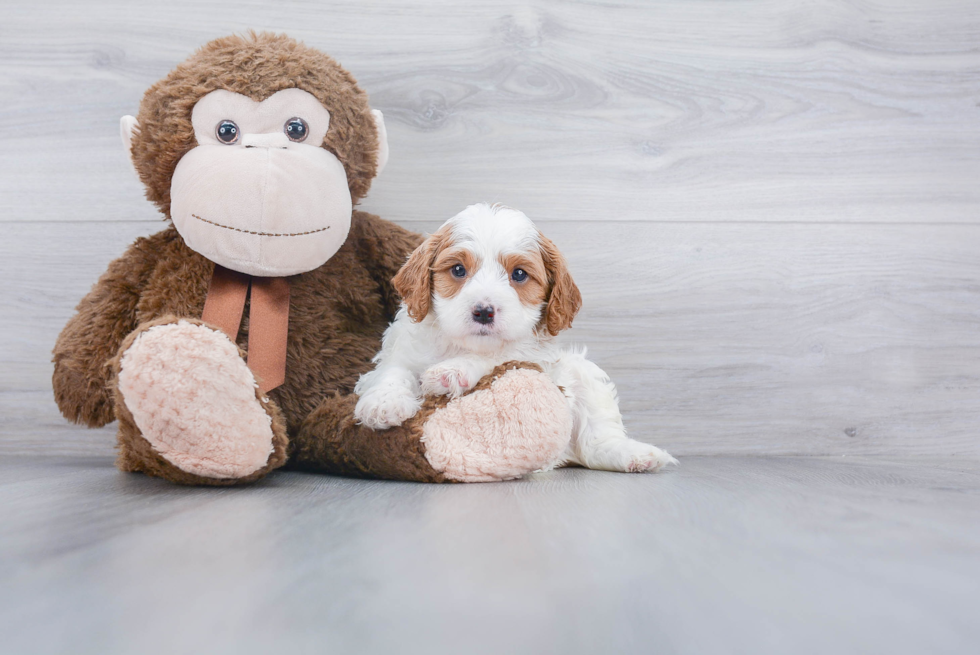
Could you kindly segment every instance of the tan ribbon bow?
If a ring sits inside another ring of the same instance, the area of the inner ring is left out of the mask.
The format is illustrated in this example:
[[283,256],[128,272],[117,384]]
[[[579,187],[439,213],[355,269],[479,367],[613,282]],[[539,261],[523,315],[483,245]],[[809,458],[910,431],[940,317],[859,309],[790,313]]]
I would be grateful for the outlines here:
[[220,329],[236,342],[242,319],[246,300],[251,287],[247,364],[258,379],[260,391],[264,394],[281,385],[285,379],[286,355],[290,291],[288,279],[281,277],[256,277],[230,270],[216,263],[202,314],[202,320]]

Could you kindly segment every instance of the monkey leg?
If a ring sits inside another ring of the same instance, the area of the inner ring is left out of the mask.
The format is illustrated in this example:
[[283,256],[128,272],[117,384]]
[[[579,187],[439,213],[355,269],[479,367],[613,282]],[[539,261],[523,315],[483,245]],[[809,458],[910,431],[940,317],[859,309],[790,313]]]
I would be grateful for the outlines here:
[[513,479],[533,471],[558,465],[571,437],[572,418],[568,403],[560,389],[535,364],[511,362],[498,367],[464,395],[451,401],[444,396],[427,398],[418,414],[401,426],[379,431],[372,430],[356,423],[353,412],[357,399],[355,395],[328,397],[306,420],[290,444],[290,466],[342,475],[423,482],[471,482]]
[[254,481],[285,462],[287,441],[284,419],[275,403],[259,393],[255,379],[242,358],[243,353],[225,334],[197,320],[169,316],[142,324],[126,338],[112,364],[116,416],[119,422],[117,467],[125,471],[137,471],[183,484],[225,485]]

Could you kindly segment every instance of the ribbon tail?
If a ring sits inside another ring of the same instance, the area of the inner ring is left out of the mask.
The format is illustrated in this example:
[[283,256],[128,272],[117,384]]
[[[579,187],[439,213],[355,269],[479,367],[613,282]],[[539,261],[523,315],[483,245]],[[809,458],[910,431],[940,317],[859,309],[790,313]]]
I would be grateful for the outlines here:
[[230,270],[219,265],[215,265],[201,318],[204,322],[220,329],[235,343],[241,325],[245,303],[249,288],[250,276],[245,274]]
[[285,380],[290,288],[287,278],[267,278],[253,277],[252,281],[248,341],[248,366],[258,378],[260,391],[264,394],[281,385]]

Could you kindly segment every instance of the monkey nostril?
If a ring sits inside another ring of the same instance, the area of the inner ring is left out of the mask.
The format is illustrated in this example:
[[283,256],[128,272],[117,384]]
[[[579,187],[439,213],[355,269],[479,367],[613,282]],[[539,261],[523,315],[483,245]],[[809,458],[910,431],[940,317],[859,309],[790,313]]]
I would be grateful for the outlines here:
[[290,144],[290,140],[283,132],[278,133],[258,134],[243,134],[240,141],[245,148],[255,148],[286,149]]
[[475,322],[485,325],[493,323],[494,319],[494,307],[481,305],[473,309],[472,317]]

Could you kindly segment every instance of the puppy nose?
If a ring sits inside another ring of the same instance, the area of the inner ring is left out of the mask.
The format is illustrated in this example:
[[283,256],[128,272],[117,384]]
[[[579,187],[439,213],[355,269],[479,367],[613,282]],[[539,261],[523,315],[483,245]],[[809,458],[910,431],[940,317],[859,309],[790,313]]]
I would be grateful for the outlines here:
[[480,305],[473,309],[473,319],[474,321],[485,325],[493,323],[494,319],[494,309],[492,306]]

